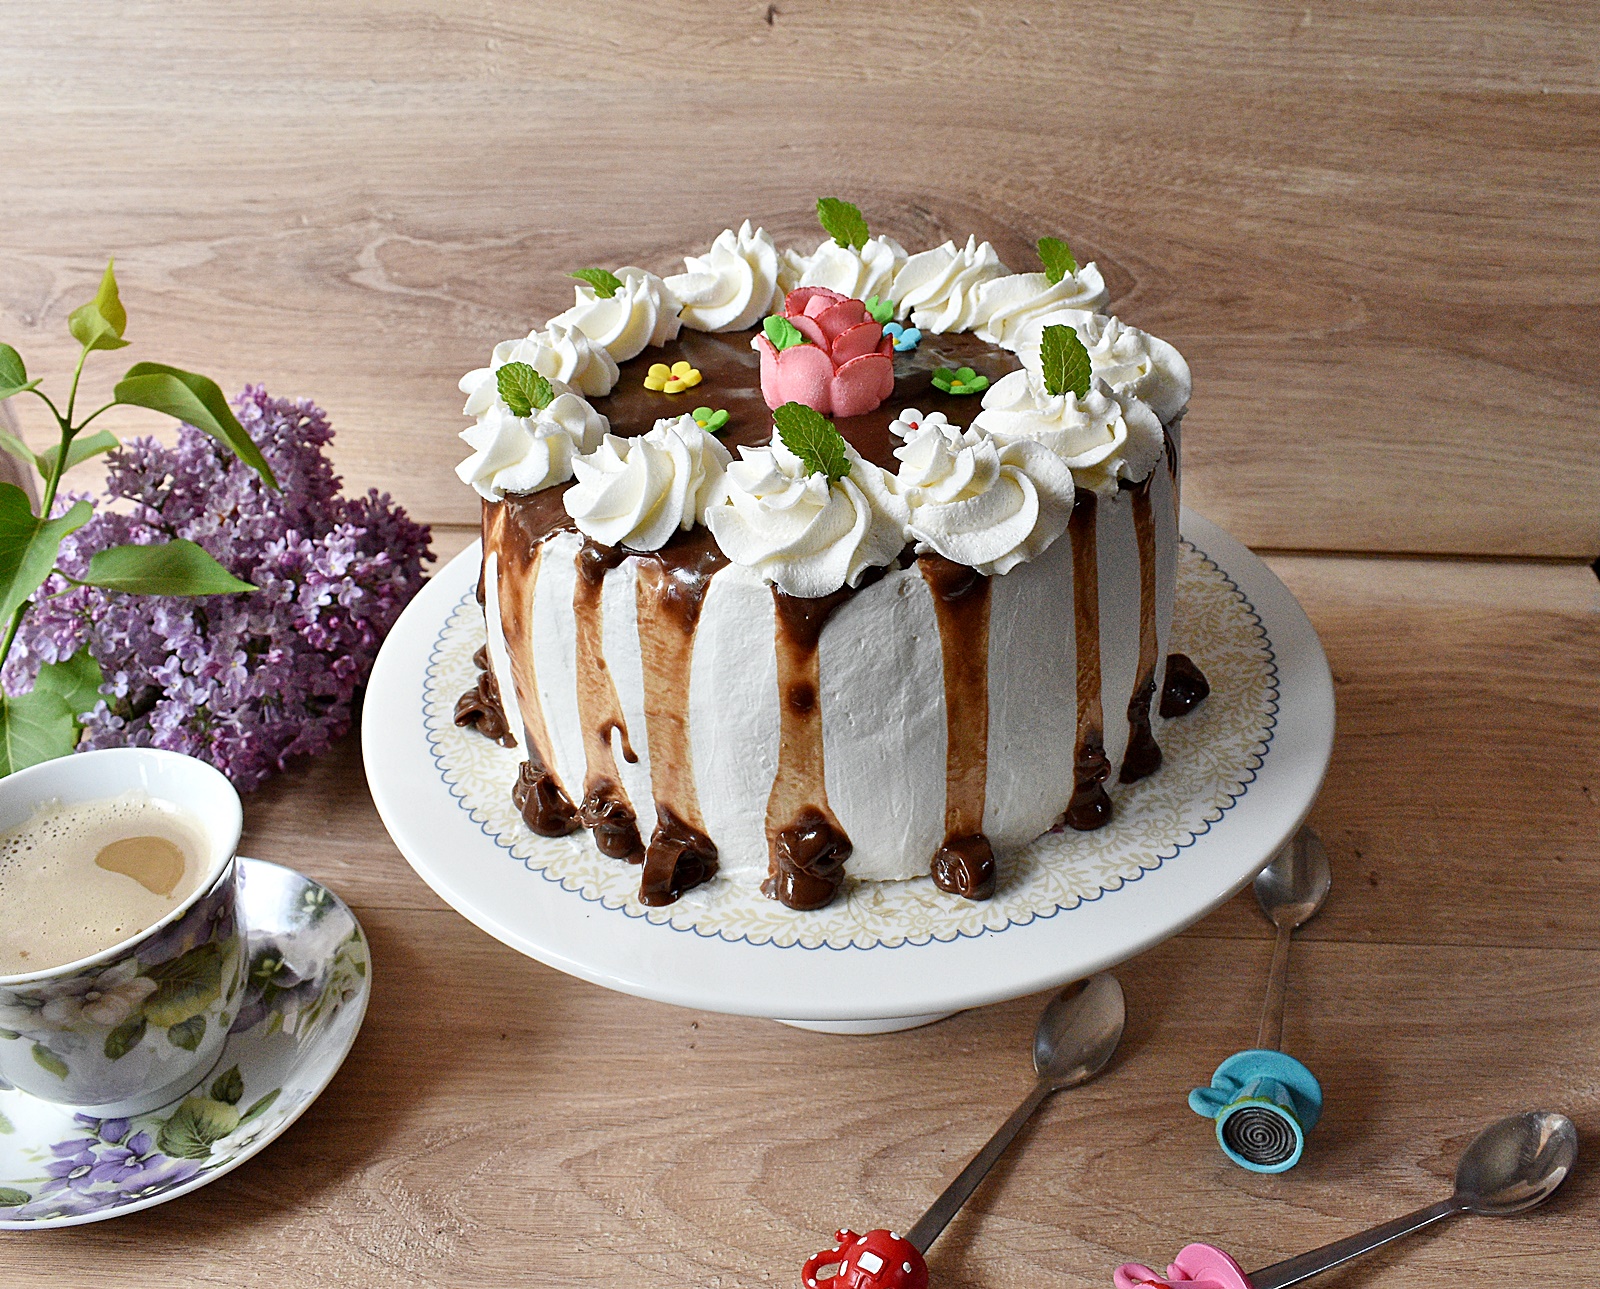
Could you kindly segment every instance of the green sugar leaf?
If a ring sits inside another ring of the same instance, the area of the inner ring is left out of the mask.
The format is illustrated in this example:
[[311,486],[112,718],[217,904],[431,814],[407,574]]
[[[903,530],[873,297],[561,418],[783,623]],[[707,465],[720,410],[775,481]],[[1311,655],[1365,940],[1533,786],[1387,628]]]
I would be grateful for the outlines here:
[[516,417],[529,417],[533,411],[548,406],[554,396],[554,391],[548,380],[530,365],[522,362],[510,362],[497,369],[496,376],[499,394]]
[[598,298],[611,299],[624,284],[614,273],[604,269],[592,267],[573,272],[569,276],[584,281],[593,288]]
[[876,295],[871,295],[864,302],[870,317],[879,324],[885,324],[893,319],[896,307],[893,301],[888,299],[881,299]]
[[763,320],[763,331],[766,337],[779,352],[806,342],[804,336],[796,326],[787,319],[779,316],[770,316]]
[[858,207],[851,203],[835,198],[819,198],[817,202],[817,215],[822,226],[838,245],[860,250],[870,237],[868,226]]
[[1068,325],[1059,324],[1044,327],[1041,344],[1041,360],[1046,391],[1052,395],[1060,395],[1070,391],[1081,399],[1089,392],[1091,377],[1091,365],[1088,352],[1074,329]]
[[832,423],[815,410],[801,403],[789,402],[774,410],[773,417],[781,443],[803,461],[809,473],[825,475],[832,482],[850,475],[852,465],[847,454],[845,441]]
[[90,302],[75,309],[69,317],[69,331],[89,351],[101,349],[109,350],[124,347],[129,343],[122,338],[126,325],[126,312],[121,304],[114,272],[114,261],[109,261],[95,298]]
[[1040,238],[1037,244],[1038,253],[1050,284],[1057,284],[1065,277],[1076,273],[1078,266],[1065,241],[1051,237]]

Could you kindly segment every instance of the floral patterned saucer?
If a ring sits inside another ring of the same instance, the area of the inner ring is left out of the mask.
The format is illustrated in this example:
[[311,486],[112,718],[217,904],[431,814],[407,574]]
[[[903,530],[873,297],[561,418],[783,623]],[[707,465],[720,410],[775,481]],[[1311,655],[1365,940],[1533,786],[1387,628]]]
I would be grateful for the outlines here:
[[[216,1067],[187,1095],[149,1113],[118,1119],[97,1119],[12,1089],[0,1090],[0,1230],[77,1225],[147,1208],[196,1189],[252,1157],[289,1127],[329,1083],[347,1055],[361,1026],[370,992],[370,956],[364,933],[348,907],[331,891],[297,872],[274,864],[240,858],[239,913],[246,927],[250,958],[247,991]],[[0,1042],[11,1036],[0,998]]]

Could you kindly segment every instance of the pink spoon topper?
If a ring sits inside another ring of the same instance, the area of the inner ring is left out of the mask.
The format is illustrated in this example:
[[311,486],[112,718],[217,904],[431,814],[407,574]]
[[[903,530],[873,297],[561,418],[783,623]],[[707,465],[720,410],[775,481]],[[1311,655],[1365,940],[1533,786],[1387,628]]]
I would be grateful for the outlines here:
[[[847,1228],[836,1232],[834,1248],[821,1251],[807,1260],[802,1269],[802,1282],[806,1289],[928,1289],[929,1275],[923,1255],[910,1241],[892,1231],[877,1229],[860,1236]],[[829,1275],[819,1280],[816,1272],[830,1265],[834,1268]]]
[[1164,1276],[1141,1264],[1127,1263],[1117,1268],[1113,1278],[1115,1289],[1252,1289],[1250,1281],[1240,1265],[1225,1252],[1203,1243],[1193,1243],[1181,1249]]

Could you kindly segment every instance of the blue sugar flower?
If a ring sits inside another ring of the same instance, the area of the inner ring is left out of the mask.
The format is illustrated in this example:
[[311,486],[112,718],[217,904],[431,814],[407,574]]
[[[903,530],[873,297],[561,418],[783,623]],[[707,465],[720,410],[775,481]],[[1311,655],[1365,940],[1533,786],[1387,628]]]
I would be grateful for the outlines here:
[[915,349],[922,337],[920,330],[914,326],[906,326],[898,322],[889,322],[884,325],[884,333],[892,337],[894,343],[893,347],[896,352],[907,352]]

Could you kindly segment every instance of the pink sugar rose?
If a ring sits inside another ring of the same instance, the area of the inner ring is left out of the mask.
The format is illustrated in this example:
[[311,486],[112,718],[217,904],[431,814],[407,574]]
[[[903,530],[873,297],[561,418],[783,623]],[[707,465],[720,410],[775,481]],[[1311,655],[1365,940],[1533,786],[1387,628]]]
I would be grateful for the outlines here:
[[808,341],[780,351],[764,334],[754,341],[760,356],[762,394],[772,410],[792,401],[802,403],[823,414],[846,419],[873,411],[892,393],[894,387],[893,336],[884,336],[882,324],[873,320],[863,302],[821,287],[802,287],[787,293],[783,315]]

